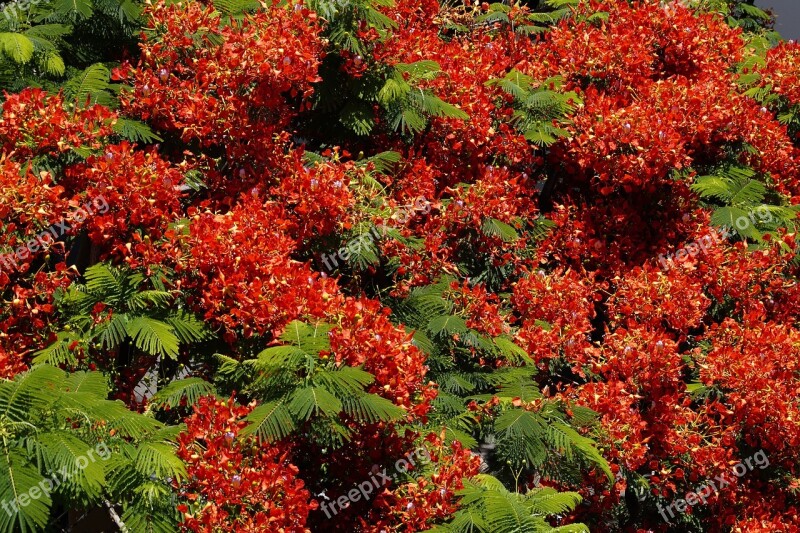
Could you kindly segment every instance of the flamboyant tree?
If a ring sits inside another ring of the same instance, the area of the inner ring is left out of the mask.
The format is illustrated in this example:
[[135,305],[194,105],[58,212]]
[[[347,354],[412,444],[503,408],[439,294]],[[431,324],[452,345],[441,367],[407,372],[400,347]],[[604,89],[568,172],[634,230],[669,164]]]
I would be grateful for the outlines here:
[[[365,0],[51,1],[15,3],[0,26],[2,101],[0,186],[0,424],[3,436],[0,531],[85,528],[74,511],[104,511],[111,527],[131,531],[723,531],[800,531],[800,416],[796,399],[800,386],[800,283],[795,236],[800,199],[800,47],[772,32],[770,16],[743,0],[559,0],[513,3]],[[109,453],[82,473],[79,459],[97,442]]]

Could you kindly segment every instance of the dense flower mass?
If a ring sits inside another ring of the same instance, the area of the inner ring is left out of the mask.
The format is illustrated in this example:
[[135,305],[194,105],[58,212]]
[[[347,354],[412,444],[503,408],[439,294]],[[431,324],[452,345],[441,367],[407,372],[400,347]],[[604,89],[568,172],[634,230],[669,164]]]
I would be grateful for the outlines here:
[[78,109],[69,110],[65,109],[65,99],[59,95],[49,95],[41,89],[27,89],[15,94],[9,94],[2,104],[3,120],[0,129],[4,155],[20,162],[28,162],[37,157],[46,156],[56,157],[77,149],[96,149],[102,146],[112,132],[112,127],[117,114],[101,105],[94,105]]
[[[124,2],[113,16],[80,2],[40,14],[0,35],[4,93],[0,126],[0,416],[3,432],[0,499],[17,502],[0,518],[0,532],[82,528],[62,510],[97,509],[128,531],[277,532],[545,531],[560,526],[580,531],[800,532],[800,281],[796,236],[800,206],[800,46],[773,33],[768,14],[737,0],[558,0],[496,3],[370,0]],[[63,459],[83,454],[83,443],[110,438],[116,458],[25,504],[21,503]],[[108,43],[69,40],[68,66],[57,52],[65,9],[88,36],[125,35],[111,56]],[[73,413],[45,433],[29,419],[41,410],[52,420],[59,408]],[[731,470],[758,454],[765,460],[731,477]],[[123,401],[94,408],[90,395],[106,395]],[[53,440],[46,446],[31,445],[31,431]],[[76,217],[76,211],[101,199],[103,207]]]
[[199,400],[192,415],[186,419],[186,431],[179,437],[178,457],[185,461],[190,482],[179,486],[179,493],[187,503],[178,504],[178,509],[185,514],[182,530],[199,532],[216,531],[224,524],[224,532],[277,530],[301,533],[309,530],[304,525],[310,510],[314,508],[303,482],[296,477],[297,469],[287,461],[287,453],[273,446],[253,444],[240,437],[239,432],[244,424],[243,419],[249,408],[235,405],[232,399],[226,402],[207,397]]
[[[282,142],[276,141],[295,115],[307,106],[306,100],[313,92],[313,83],[319,81],[318,68],[323,53],[315,14],[301,4],[287,5],[272,1],[268,9],[228,24],[212,6],[197,1],[167,6],[159,2],[150,11],[151,36],[142,44],[142,61],[136,68],[120,69],[118,76],[133,83],[133,91],[122,97],[123,110],[177,136],[184,142],[195,145],[211,157],[224,157],[237,173],[246,177],[259,176],[272,165]],[[223,189],[231,187],[234,192],[241,189],[219,181],[217,186]]]

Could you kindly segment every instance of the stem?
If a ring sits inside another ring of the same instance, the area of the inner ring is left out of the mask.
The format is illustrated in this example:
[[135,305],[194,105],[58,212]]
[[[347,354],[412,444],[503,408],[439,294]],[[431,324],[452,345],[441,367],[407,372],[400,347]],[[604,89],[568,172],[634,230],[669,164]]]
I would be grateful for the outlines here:
[[123,533],[127,533],[129,531],[127,527],[122,520],[114,508],[113,503],[112,505],[107,499],[104,504],[108,510],[109,515],[115,523]]

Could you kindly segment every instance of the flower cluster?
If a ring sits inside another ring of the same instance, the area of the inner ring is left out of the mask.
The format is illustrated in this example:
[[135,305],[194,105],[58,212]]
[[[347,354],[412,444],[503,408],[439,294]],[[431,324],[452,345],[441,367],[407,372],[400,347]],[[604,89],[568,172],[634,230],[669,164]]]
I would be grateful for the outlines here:
[[180,502],[178,508],[184,515],[182,530],[197,532],[226,531],[233,532],[244,531],[253,532],[269,530],[303,533],[310,531],[304,526],[308,515],[316,506],[302,480],[297,477],[297,468],[287,461],[287,452],[273,446],[254,442],[239,435],[250,408],[236,405],[233,400],[222,401],[208,397],[199,400],[192,415],[186,419],[186,431],[179,436],[178,456],[186,463],[188,480],[178,485]]

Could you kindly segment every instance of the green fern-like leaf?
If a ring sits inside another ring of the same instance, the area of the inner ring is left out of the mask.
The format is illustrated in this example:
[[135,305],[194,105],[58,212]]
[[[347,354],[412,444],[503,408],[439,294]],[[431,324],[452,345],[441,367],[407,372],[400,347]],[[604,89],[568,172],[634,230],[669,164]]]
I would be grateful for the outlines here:
[[459,442],[464,447],[467,449],[472,449],[478,446],[478,441],[470,434],[453,425],[448,425],[446,424],[441,427],[444,432],[444,441],[449,444],[455,441]]
[[121,298],[125,291],[125,286],[130,284],[124,282],[124,275],[120,272],[103,263],[98,263],[87,268],[85,275],[87,281],[86,288],[91,293],[106,296],[111,296],[117,298]]
[[749,217],[750,213],[738,207],[729,207],[725,206],[715,210],[711,218],[711,222],[714,226],[721,227],[728,227],[733,229],[745,238],[749,238],[760,243],[762,235],[756,228]]
[[43,60],[44,67],[47,73],[54,76],[63,76],[66,68],[64,61],[60,54],[54,51],[46,51],[44,62]]
[[552,442],[555,442],[562,446],[568,457],[573,451],[579,453],[582,457],[602,470],[606,475],[609,481],[613,481],[614,476],[607,462],[596,448],[596,444],[590,439],[581,435],[571,427],[565,423],[557,421],[552,421],[548,426],[548,434]]
[[704,198],[715,198],[732,206],[739,206],[763,202],[767,190],[763,183],[749,178],[753,173],[748,169],[743,173],[744,169],[730,169],[727,173],[733,177],[721,176],[702,176],[690,187]]
[[366,159],[364,163],[372,163],[374,166],[376,171],[383,174],[389,174],[392,170],[402,159],[402,155],[395,151],[386,151],[374,155]]
[[142,6],[132,0],[124,0],[119,3],[118,13],[120,22],[136,23],[141,20]]
[[371,223],[362,223],[355,227],[347,240],[346,248],[349,253],[349,260],[351,264],[361,269],[365,269],[372,265],[376,265],[380,263],[378,243],[373,233],[374,227]]
[[426,354],[431,355],[435,349],[433,341],[426,335],[421,331],[416,331],[413,335],[412,341],[415,346]]
[[77,360],[76,353],[69,347],[76,341],[80,341],[80,337],[73,332],[59,332],[55,341],[48,346],[34,353],[33,364],[44,364],[58,366],[63,364],[71,366],[77,364]]
[[401,418],[405,415],[405,411],[388,400],[374,394],[362,394],[358,395],[351,395],[344,399],[342,404],[344,412],[357,420],[371,424],[382,422],[389,422],[397,420]]
[[139,316],[130,320],[126,326],[126,330],[136,346],[143,351],[152,355],[160,355],[175,359],[178,355],[180,341],[174,330],[169,324],[149,317]]
[[572,492],[565,492],[561,493],[550,487],[533,488],[525,497],[525,505],[530,509],[540,514],[551,515],[564,514],[576,508],[581,503],[582,498],[578,493]]
[[371,107],[355,101],[351,101],[346,104],[340,115],[340,120],[343,125],[354,133],[359,136],[366,136],[371,133],[376,124],[374,111]]
[[124,118],[118,118],[113,127],[114,131],[120,136],[132,142],[139,142],[146,143],[161,142],[164,140],[152,131],[150,127],[143,123],[135,120]]
[[766,21],[770,20],[771,18],[769,14],[755,6],[748,4],[742,2],[737,4],[737,7],[746,15],[750,17],[760,19]]
[[170,505],[172,495],[166,485],[156,482],[146,482],[137,487],[139,493],[134,501],[125,507],[121,517],[127,531],[131,533],[173,533],[178,527],[179,518],[178,513],[174,505]]
[[0,417],[4,417],[10,420],[19,422],[26,421],[32,410],[41,410],[52,404],[57,397],[57,391],[61,391],[64,381],[64,372],[52,366],[46,365],[41,365],[33,368],[29,371],[18,375],[14,381],[6,381],[0,382]]
[[572,415],[570,421],[573,426],[580,427],[584,427],[596,422],[599,416],[597,412],[585,406],[575,406],[570,409]]
[[536,383],[532,378],[532,369],[536,367],[526,367],[522,368],[509,368],[502,371],[495,372],[486,379],[499,389],[494,394],[502,400],[510,400],[518,398],[526,402],[542,398],[542,395]]
[[515,228],[499,220],[492,218],[488,218],[483,221],[482,230],[485,235],[499,238],[505,242],[513,242],[521,238]]
[[531,127],[524,132],[525,138],[530,141],[539,146],[549,146],[555,143],[561,138],[567,137],[569,133],[567,130],[555,127],[550,124],[544,123],[540,123]]
[[150,400],[151,404],[157,406],[168,406],[172,408],[179,406],[185,400],[188,405],[195,405],[202,396],[216,395],[216,390],[212,384],[198,377],[191,377],[171,382],[162,389],[157,392]]
[[109,385],[108,378],[100,372],[92,372],[78,371],[68,375],[64,387],[67,392],[76,392],[89,394],[103,400],[107,399]]
[[339,397],[346,397],[350,395],[357,395],[362,393],[365,387],[373,383],[375,379],[373,375],[361,369],[347,366],[343,366],[333,371],[325,370],[318,373],[316,378],[320,383],[324,384],[325,388],[334,394]]
[[124,341],[128,334],[128,328],[129,316],[123,312],[112,316],[111,320],[102,323],[97,326],[94,331],[94,337],[100,344],[103,348],[111,350],[116,348]]
[[249,424],[239,433],[243,436],[254,435],[260,439],[275,442],[289,435],[296,427],[292,416],[282,399],[278,401],[271,402],[257,406],[246,418]]
[[509,361],[516,364],[529,363],[534,363],[527,352],[512,341],[504,337],[496,337],[493,341],[502,356]]
[[243,15],[244,13],[256,11],[262,6],[255,0],[214,0],[214,7],[220,11],[228,15]]
[[321,413],[330,418],[336,417],[343,409],[342,402],[327,390],[321,387],[305,387],[295,391],[289,400],[288,407],[289,411],[298,419],[304,421],[310,419],[312,415]]
[[[92,104],[96,103],[110,107],[115,107],[115,98],[111,92],[110,77],[110,72],[107,67],[98,63],[87,68],[66,82],[64,86],[64,93],[65,99],[74,101],[81,105],[85,104],[87,101]],[[66,2],[71,2],[71,0],[62,0]]]
[[462,110],[429,93],[413,91],[409,94],[413,95],[412,102],[425,112],[428,116],[449,118],[454,119],[465,120],[469,120],[469,115]]
[[134,468],[140,473],[146,476],[154,476],[161,479],[171,478],[174,479],[185,479],[186,475],[185,465],[175,454],[175,448],[168,444],[156,442],[145,442],[138,446],[134,459]]
[[440,336],[451,336],[455,334],[462,334],[468,331],[466,323],[462,318],[452,315],[444,315],[433,318],[428,325],[428,329],[433,335]]
[[70,432],[61,430],[44,433],[39,436],[40,441],[44,444],[43,448],[45,463],[49,471],[58,473],[61,483],[59,487],[59,493],[67,495],[72,500],[79,501],[85,505],[96,503],[103,491],[105,483],[105,470],[102,457],[95,454],[91,446],[75,436]]
[[331,329],[329,325],[321,324],[313,326],[300,321],[292,321],[286,328],[280,339],[285,342],[290,343],[297,346],[307,353],[311,354],[330,349],[330,343],[328,337],[328,332]]
[[5,55],[13,59],[16,63],[23,64],[28,63],[32,58],[35,50],[34,43],[26,36],[18,33],[4,32],[0,34],[0,44]]
[[754,203],[760,203],[764,199],[767,189],[763,183],[754,180],[750,180],[736,190],[730,199],[730,203],[733,205],[749,204]]
[[547,432],[546,422],[537,414],[520,409],[511,409],[504,412],[496,419],[494,427],[499,436],[499,443],[505,454],[513,462],[519,464],[525,461],[533,465],[541,465],[547,457],[547,447],[544,439]]
[[400,73],[409,74],[411,78],[416,80],[423,79],[431,79],[441,72],[441,67],[436,61],[428,60],[422,60],[412,63],[399,63],[395,65],[395,69]]
[[94,12],[93,4],[91,0],[54,0],[53,6],[57,13],[77,19],[82,18],[90,18]]
[[85,418],[92,421],[102,422],[121,436],[126,438],[139,439],[144,437],[162,427],[160,423],[151,417],[131,411],[121,401],[99,400],[90,393],[75,393],[63,394],[59,399],[59,405],[66,411],[72,413],[77,417]]
[[412,108],[406,108],[400,110],[391,117],[390,118],[390,124],[393,129],[414,134],[422,132],[427,124],[426,119],[418,112]]
[[[39,489],[42,494],[39,498],[30,498],[31,490],[40,486],[46,480],[29,461],[21,450],[4,447],[0,450],[0,501],[14,504],[10,512],[0,512],[0,532],[11,533],[18,531],[43,531],[49,519],[49,512],[52,501],[48,493],[44,493]],[[27,498],[28,505],[19,505],[20,499],[24,494]]]
[[717,199],[723,201],[727,201],[731,198],[732,194],[729,181],[724,178],[717,176],[701,176],[691,185],[691,189],[702,197]]
[[499,480],[491,476],[482,474],[464,482],[464,488],[458,493],[460,497],[459,509],[449,523],[436,527],[431,531],[454,533],[508,533],[569,531],[589,532],[584,524],[575,524],[553,528],[546,519],[549,516],[565,514],[575,509],[582,499],[575,493],[557,493],[551,489],[536,489],[527,495],[508,491]]
[[195,316],[183,311],[178,311],[164,318],[165,323],[171,326],[176,336],[181,343],[188,344],[205,340],[209,337],[209,333],[204,323]]

